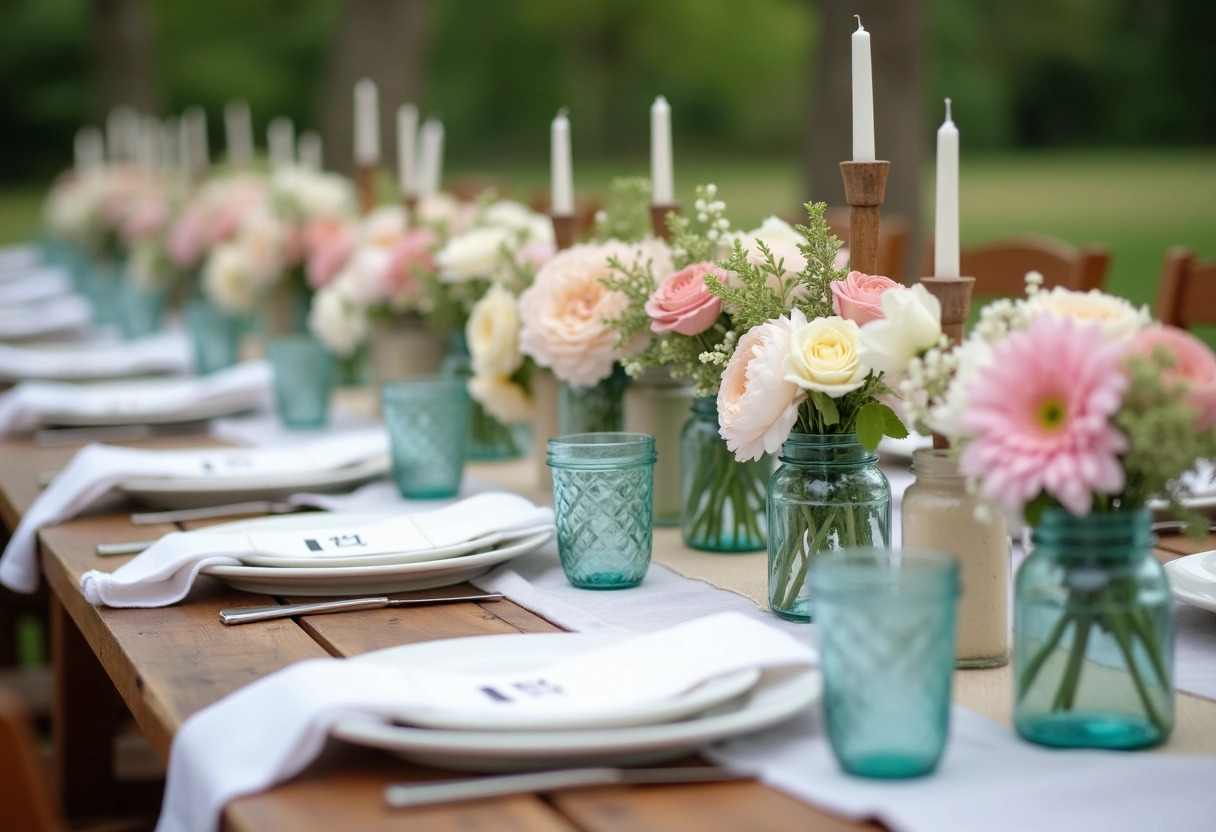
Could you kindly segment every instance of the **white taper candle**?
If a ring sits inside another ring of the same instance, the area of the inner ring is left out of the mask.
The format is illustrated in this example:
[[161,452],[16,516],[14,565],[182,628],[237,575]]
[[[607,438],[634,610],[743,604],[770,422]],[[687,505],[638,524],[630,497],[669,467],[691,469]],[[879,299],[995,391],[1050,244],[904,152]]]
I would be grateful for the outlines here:
[[651,160],[652,204],[666,206],[674,203],[674,188],[670,107],[664,96],[658,96],[651,107]]
[[355,116],[354,129],[354,161],[358,166],[376,166],[380,160],[380,148],[378,94],[375,82],[367,78],[362,78],[355,84],[354,93]]
[[570,125],[566,108],[562,108],[553,121],[551,127],[551,204],[550,211],[553,216],[565,217],[574,215],[574,206]]
[[319,171],[323,170],[323,147],[321,137],[314,131],[305,131],[300,136],[298,142],[298,156],[300,165],[310,170]]
[[420,139],[421,151],[419,167],[419,195],[431,195],[439,192],[442,181],[442,164],[444,137],[443,123],[429,117],[422,126]]
[[861,24],[860,17],[856,16],[858,20],[858,29],[852,34],[852,83],[853,161],[866,162],[876,160],[874,125],[874,115],[870,35]]
[[417,139],[419,115],[417,107],[411,103],[404,103],[397,110],[397,134],[398,180],[400,195],[409,197],[416,196],[418,191],[417,166]]
[[951,101],[948,97],[945,101],[946,112],[945,120],[937,133],[935,218],[934,277],[960,277],[959,206],[959,131],[952,120]]
[[234,165],[245,166],[252,162],[254,150],[254,141],[250,108],[245,100],[234,100],[227,103],[224,110],[226,148],[228,161]]
[[291,120],[285,117],[278,117],[271,120],[267,127],[269,157],[272,167],[277,168],[293,165],[295,156],[295,145],[294,126]]

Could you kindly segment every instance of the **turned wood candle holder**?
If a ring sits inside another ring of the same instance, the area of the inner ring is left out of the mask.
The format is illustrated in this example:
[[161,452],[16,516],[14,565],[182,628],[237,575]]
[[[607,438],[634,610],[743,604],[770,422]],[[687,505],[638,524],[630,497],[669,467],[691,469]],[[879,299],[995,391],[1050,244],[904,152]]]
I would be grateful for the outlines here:
[[652,204],[650,207],[652,226],[652,230],[655,237],[670,241],[671,237],[671,232],[667,225],[666,217],[669,212],[674,212],[678,214],[680,211],[680,204],[670,204],[666,205]]
[[886,181],[890,166],[889,161],[859,162],[840,162],[847,203],[851,206],[848,244],[851,269],[870,275],[877,274],[878,266],[878,247],[880,216],[879,208],[884,201]]
[[[930,293],[938,299],[941,305],[941,320],[942,330],[949,340],[949,346],[953,347],[963,341],[967,322],[970,316],[971,299],[975,281],[974,277],[922,277],[920,281]],[[933,433],[933,447],[941,449],[949,447],[949,439],[937,433]]]
[[368,214],[375,208],[377,200],[375,183],[376,173],[376,167],[367,165],[358,165],[356,172],[356,179],[360,209],[363,214]]
[[551,220],[553,224],[556,245],[559,251],[570,248],[575,242],[577,221],[576,215],[551,215]]

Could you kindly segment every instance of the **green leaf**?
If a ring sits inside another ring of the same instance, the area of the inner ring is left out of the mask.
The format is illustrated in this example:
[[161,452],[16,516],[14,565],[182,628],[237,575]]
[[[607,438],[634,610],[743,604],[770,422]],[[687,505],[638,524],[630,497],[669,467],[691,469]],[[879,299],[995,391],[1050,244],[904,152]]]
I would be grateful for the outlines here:
[[821,417],[822,423],[825,427],[835,425],[839,423],[840,419],[839,411],[834,400],[825,393],[818,391],[811,391],[810,398]]
[[1045,509],[1060,504],[1045,493],[1040,493],[1037,497],[1026,504],[1023,510],[1023,513],[1026,524],[1032,527],[1037,526]]
[[902,439],[908,437],[908,430],[893,410],[889,406],[880,403],[876,403],[870,406],[879,408],[882,413],[884,421],[884,426],[883,431],[885,435],[895,439]]
[[872,402],[862,407],[857,413],[855,431],[862,445],[868,450],[875,450],[883,437],[886,422],[883,410],[890,410],[884,405]]

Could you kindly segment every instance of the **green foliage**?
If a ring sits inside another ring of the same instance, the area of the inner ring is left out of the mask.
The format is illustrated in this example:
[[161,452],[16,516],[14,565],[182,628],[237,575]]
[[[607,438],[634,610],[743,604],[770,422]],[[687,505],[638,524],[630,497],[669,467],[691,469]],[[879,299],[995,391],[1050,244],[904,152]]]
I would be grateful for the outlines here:
[[807,398],[799,407],[796,431],[810,434],[838,434],[855,433],[865,448],[873,450],[884,435],[899,438],[907,437],[907,430],[890,408],[876,401],[877,397],[892,393],[882,376],[870,374],[860,388],[837,398],[833,398],[819,391],[809,391]]
[[649,207],[651,185],[648,179],[641,177],[621,177],[613,180],[604,207],[596,219],[595,237],[600,240],[615,239],[627,242],[640,241],[652,232]]

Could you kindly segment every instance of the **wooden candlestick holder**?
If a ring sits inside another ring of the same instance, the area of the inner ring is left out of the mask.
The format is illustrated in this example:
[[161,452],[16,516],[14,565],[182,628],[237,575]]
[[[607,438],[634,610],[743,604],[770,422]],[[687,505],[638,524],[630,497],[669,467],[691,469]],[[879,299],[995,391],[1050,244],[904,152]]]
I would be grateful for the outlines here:
[[680,204],[670,204],[666,205],[652,204],[650,207],[652,226],[652,230],[655,237],[670,241],[671,237],[670,230],[667,225],[666,219],[668,212],[674,212],[678,214],[680,211]]
[[[966,325],[970,316],[971,299],[975,281],[974,277],[922,277],[920,281],[930,293],[938,299],[941,305],[941,319],[942,331],[947,337],[951,348],[964,341]],[[933,436],[933,448],[943,449],[949,447],[949,439],[935,432]]]
[[363,214],[369,214],[375,207],[377,202],[375,181],[376,177],[376,166],[364,165],[358,165],[356,172],[356,180],[360,209]]
[[851,206],[848,244],[851,269],[869,275],[878,274],[878,247],[880,216],[879,208],[884,200],[886,182],[890,166],[889,161],[859,162],[840,162],[847,203]]
[[551,215],[551,220],[553,225],[556,245],[558,250],[564,250],[569,248],[575,243],[576,235],[577,219],[575,215]]
[[414,224],[414,216],[419,200],[418,194],[402,194],[402,202],[407,211],[411,226]]

